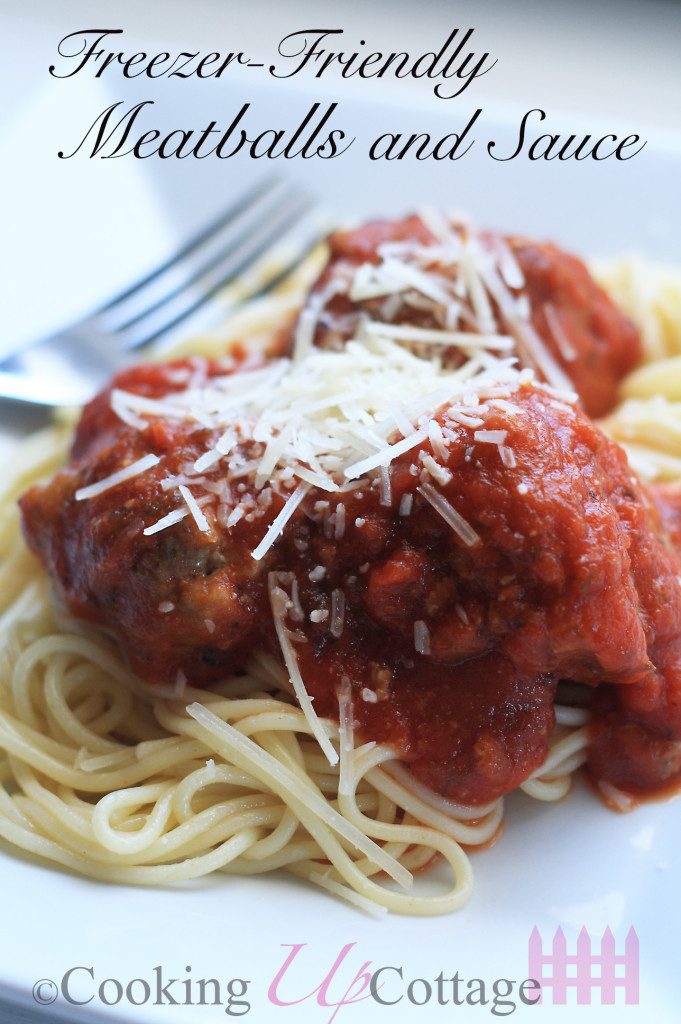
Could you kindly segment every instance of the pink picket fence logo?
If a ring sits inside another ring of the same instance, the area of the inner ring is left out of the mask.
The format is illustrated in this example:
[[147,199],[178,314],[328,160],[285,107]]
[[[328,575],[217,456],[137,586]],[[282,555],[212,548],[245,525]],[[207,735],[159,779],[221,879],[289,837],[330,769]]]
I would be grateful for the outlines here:
[[[616,953],[615,939],[611,930],[608,926],[601,939],[599,952],[592,952],[592,940],[586,928],[582,928],[576,941],[576,950],[574,954],[568,954],[565,935],[559,926],[553,937],[551,953],[544,953],[541,935],[535,925],[531,934],[528,945],[529,963],[529,977],[538,981],[543,991],[551,987],[553,1004],[562,1005],[567,1003],[568,988],[576,989],[576,1003],[583,1005],[592,1003],[592,989],[600,989],[600,1004],[605,1005],[614,1005],[617,988],[624,989],[625,1005],[639,1004],[639,941],[635,930],[631,926],[624,943],[624,954]],[[551,967],[550,973],[544,974],[544,967]]]

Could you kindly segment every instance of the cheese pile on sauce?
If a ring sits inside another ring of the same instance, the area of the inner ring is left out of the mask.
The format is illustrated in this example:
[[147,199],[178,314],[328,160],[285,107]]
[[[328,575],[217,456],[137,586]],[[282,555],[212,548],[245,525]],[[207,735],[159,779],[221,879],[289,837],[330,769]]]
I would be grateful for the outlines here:
[[186,681],[203,686],[243,667],[255,649],[267,650],[284,661],[310,725],[330,760],[337,758],[319,718],[338,717],[339,694],[347,695],[360,735],[390,744],[420,780],[454,800],[481,805],[516,786],[543,762],[554,721],[553,702],[559,678],[595,687],[600,705],[592,760],[599,783],[632,789],[658,787],[681,772],[674,672],[681,565],[668,544],[657,499],[633,478],[623,455],[577,407],[572,381],[589,410],[604,411],[617,379],[638,357],[636,333],[575,259],[554,248],[475,232],[432,215],[393,224],[383,223],[333,238],[331,259],[302,312],[287,355],[274,361],[192,359],[128,370],[84,410],[69,466],[46,488],[35,488],[22,499],[25,533],[72,611],[113,627],[138,674],[179,692]]

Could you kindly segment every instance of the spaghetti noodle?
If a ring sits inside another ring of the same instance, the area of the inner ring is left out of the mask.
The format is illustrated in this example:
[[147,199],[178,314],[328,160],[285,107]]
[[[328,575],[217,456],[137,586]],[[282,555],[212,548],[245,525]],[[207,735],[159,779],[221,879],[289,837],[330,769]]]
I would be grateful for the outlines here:
[[[8,482],[0,510],[0,752],[0,834],[10,843],[90,877],[128,884],[163,884],[212,872],[251,874],[283,869],[371,911],[380,908],[411,914],[445,913],[462,905],[470,895],[473,875],[464,848],[487,844],[498,835],[503,815],[503,797],[468,806],[436,793],[396,759],[394,746],[357,735],[352,694],[345,683],[338,688],[336,720],[305,709],[305,694],[296,685],[296,654],[286,659],[286,637],[295,623],[299,600],[285,580],[270,572],[269,598],[274,612],[282,602],[278,628],[286,667],[264,649],[254,652],[241,672],[200,689],[180,674],[163,686],[147,687],[128,669],[116,639],[101,628],[72,617],[53,600],[45,575],[21,543],[17,498],[34,482],[54,472],[65,457],[69,428],[55,428],[31,440],[7,471]],[[557,800],[569,791],[571,774],[587,759],[590,711],[572,702],[554,707],[556,722],[544,757],[519,785],[530,797]],[[454,530],[463,546],[477,542],[438,487],[437,470],[420,487],[421,499]],[[436,857],[441,857],[451,866],[451,889],[440,896],[413,891],[413,877]],[[276,322],[296,304],[286,298],[256,307],[236,328],[239,338]],[[380,448],[346,464],[346,479],[375,471],[380,500],[396,500],[382,470]],[[475,426],[480,446],[492,446],[508,470],[514,458],[499,430]],[[329,470],[316,456],[298,483],[298,504]],[[273,518],[252,555],[264,558],[286,529],[286,521]],[[333,636],[343,634],[344,593],[334,588],[327,624]],[[417,652],[425,657],[433,640],[424,619],[413,627]],[[199,502],[182,510],[200,533],[211,506]],[[315,325],[302,319],[299,331],[300,362],[305,363]],[[146,419],[147,411],[134,406],[122,396],[118,414]],[[436,456],[444,436],[426,423],[429,449]],[[335,521],[320,519],[322,530],[342,533],[337,507]],[[605,795],[625,808],[627,794],[613,786]],[[648,452],[647,439],[628,426],[628,437]],[[360,699],[371,705],[379,696],[368,686]],[[268,471],[286,461],[283,444]],[[402,432],[405,444],[415,429],[413,417]],[[615,432],[627,416],[622,411],[611,419]],[[498,374],[504,368],[487,357],[482,362]],[[381,337],[373,341],[384,355],[390,344]],[[499,394],[493,400],[510,403],[514,397]],[[139,472],[154,472],[150,461]],[[460,416],[473,417],[461,404]],[[403,494],[398,505],[408,514]],[[87,504],[96,491],[80,497]]]

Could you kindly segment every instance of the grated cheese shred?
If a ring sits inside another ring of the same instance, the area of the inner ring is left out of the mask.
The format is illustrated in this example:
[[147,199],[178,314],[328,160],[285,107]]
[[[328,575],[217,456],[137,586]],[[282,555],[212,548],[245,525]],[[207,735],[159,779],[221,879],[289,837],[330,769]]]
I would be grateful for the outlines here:
[[254,560],[260,560],[272,546],[277,538],[283,531],[284,527],[310,489],[310,483],[301,482],[274,520],[260,543],[251,553]]
[[342,634],[344,626],[345,604],[345,596],[342,590],[336,588],[332,592],[330,633],[338,639]]
[[466,545],[471,547],[480,542],[480,537],[465,519],[459,514],[445,497],[430,484],[423,482],[417,489],[448,524]]
[[97,496],[115,486],[145,472],[159,463],[161,458],[150,453],[103,479],[76,491],[75,497],[77,501],[86,500]]
[[[406,240],[379,245],[377,262],[339,271],[324,287],[310,295],[294,332],[292,357],[236,366],[226,360],[224,372],[211,373],[199,363],[183,376],[184,389],[157,399],[113,389],[111,408],[126,423],[142,433],[156,417],[199,427],[206,439],[204,451],[160,482],[163,490],[177,495],[178,507],[142,529],[147,537],[187,520],[186,528],[209,534],[212,522],[231,530],[262,521],[261,539],[250,553],[257,563],[267,556],[298,510],[321,525],[326,537],[340,541],[346,533],[346,506],[338,499],[347,491],[373,491],[381,505],[410,516],[415,495],[410,492],[393,496],[393,461],[417,449],[410,471],[418,479],[417,491],[466,546],[475,547],[482,539],[442,492],[454,477],[448,466],[453,443],[461,444],[462,428],[471,431],[475,443],[497,445],[502,466],[512,471],[518,463],[507,441],[509,430],[488,428],[490,414],[500,409],[510,418],[522,412],[511,400],[518,389],[532,383],[538,370],[549,383],[542,386],[554,405],[574,402],[567,378],[532,327],[522,272],[506,242],[487,238],[431,210],[423,219],[435,237],[429,245]],[[269,573],[269,590],[276,631],[291,682],[311,728],[332,765],[338,758],[305,690],[287,620],[305,620],[294,579],[286,591],[281,573]],[[366,309],[358,312],[353,334],[340,349],[314,347],[316,331],[333,320],[327,304],[340,293],[357,302],[373,300],[386,319],[375,319]],[[160,458],[152,453],[76,493],[77,501],[91,498],[157,466]],[[346,595],[338,587],[307,615],[313,623],[327,622],[331,636],[340,637],[345,625]],[[546,305],[546,318],[563,358],[572,356],[554,309]],[[428,654],[430,639],[426,622],[414,622],[414,642],[417,652]],[[427,328],[399,321],[405,307],[426,313]],[[321,583],[327,570],[321,564],[308,573],[311,582]],[[360,529],[367,521],[360,516],[349,522]],[[308,541],[295,537],[296,548],[306,550]],[[374,691],[364,690],[362,700],[376,700]],[[212,633],[216,623],[205,619],[206,628]],[[527,494],[527,487],[520,482],[517,493]],[[471,442],[465,458],[473,459]]]
[[191,491],[183,484],[178,485],[179,492],[186,502],[188,509],[194,520],[198,528],[202,532],[208,532],[210,528],[207,520]]
[[312,732],[331,766],[338,764],[338,756],[322,723],[314,711],[311,698],[307,691],[298,666],[298,659],[285,622],[289,603],[289,598],[286,592],[279,584],[281,574],[273,572],[268,575],[268,588],[275,627],[286,667],[298,701]]
[[414,623],[414,642],[416,651],[422,655],[428,655],[430,652],[430,634],[426,622],[422,620],[416,620]]
[[[178,493],[179,507],[143,529],[147,537],[176,524],[190,514],[198,531],[209,532],[209,520],[201,510],[208,501],[215,502],[217,523],[231,530],[243,520],[251,522],[263,516],[276,493],[285,504],[251,553],[256,561],[263,558],[284,530],[287,522],[312,488],[329,493],[361,487],[364,481],[376,484],[383,505],[392,506],[390,467],[393,461],[428,440],[440,463],[446,462],[451,437],[435,417],[446,414],[450,421],[484,426],[485,398],[510,396],[517,385],[519,373],[512,361],[478,353],[456,368],[444,366],[439,358],[421,358],[393,340],[361,332],[341,352],[313,349],[297,362],[287,359],[207,377],[195,372],[184,391],[174,392],[168,401],[116,391],[116,406],[134,412],[136,429],[144,430],[155,416],[196,424],[208,433],[207,449],[192,462],[162,482],[163,490]],[[157,464],[159,458],[151,454],[109,478],[79,492],[79,498],[89,497]],[[339,504],[333,526],[337,539],[345,532],[344,509]],[[244,489],[249,485],[260,492],[255,502]],[[437,470],[443,485],[447,474]]]

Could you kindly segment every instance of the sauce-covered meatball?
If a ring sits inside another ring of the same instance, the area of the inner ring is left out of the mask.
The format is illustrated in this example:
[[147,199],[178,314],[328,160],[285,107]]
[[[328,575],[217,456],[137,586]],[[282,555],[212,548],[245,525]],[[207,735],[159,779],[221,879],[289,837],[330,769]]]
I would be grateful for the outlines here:
[[[111,389],[86,409],[75,440],[73,462],[49,484],[29,491],[22,500],[23,525],[30,545],[48,569],[70,610],[113,628],[134,669],[152,683],[206,685],[243,668],[255,648],[281,656],[272,600],[273,585],[287,595],[282,623],[318,715],[338,717],[339,692],[349,692],[359,735],[390,744],[421,781],[453,800],[479,806],[516,786],[543,763],[554,720],[553,704],[559,680],[575,680],[596,694],[590,757],[593,776],[629,790],[658,788],[681,775],[681,675],[677,672],[681,635],[681,564],[650,492],[634,478],[623,454],[575,405],[520,374],[505,398],[480,402],[475,419],[460,406],[441,406],[430,415],[425,438],[390,461],[389,474],[369,473],[352,489],[329,491],[310,486],[262,558],[252,554],[291,497],[292,485],[284,473],[259,487],[249,462],[257,448],[257,436],[231,446],[229,474],[218,459],[195,471],[225,435],[173,411],[173,401],[187,376],[208,386],[224,365],[191,362],[133,369],[115,381],[115,389],[167,401],[167,413],[129,424],[111,414]],[[95,493],[84,490],[149,456],[155,461],[145,471]],[[178,489],[192,498],[178,510]],[[238,379],[246,388],[250,369]]]
[[[641,342],[634,326],[596,283],[581,260],[552,244],[471,231],[465,226],[426,222],[416,215],[401,221],[378,221],[330,237],[331,256],[314,292],[328,295],[316,332],[316,344],[333,347],[355,334],[359,316],[368,314],[375,320],[431,328],[475,333],[498,329],[513,336],[521,364],[531,366],[544,379],[563,384],[555,378],[562,373],[579,395],[584,408],[591,417],[603,416],[615,406],[618,382],[642,360]],[[449,358],[460,359],[459,347],[448,350]],[[487,287],[491,292],[489,310],[483,293]],[[465,284],[472,301],[462,301]],[[378,269],[373,276],[365,270],[370,264]],[[522,304],[513,302],[522,291]]]

